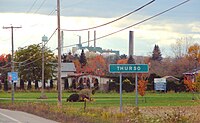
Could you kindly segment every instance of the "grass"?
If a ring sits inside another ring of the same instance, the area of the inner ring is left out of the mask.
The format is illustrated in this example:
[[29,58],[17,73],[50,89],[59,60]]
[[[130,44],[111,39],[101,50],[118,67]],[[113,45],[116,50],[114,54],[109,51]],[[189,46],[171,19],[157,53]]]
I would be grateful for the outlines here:
[[[63,92],[62,104],[62,108],[57,107],[57,92],[53,92],[49,91],[44,93],[47,95],[48,99],[36,99],[41,96],[41,92],[29,92],[31,91],[23,92],[15,92],[15,101],[13,105],[11,102],[11,92],[6,92],[0,91],[0,108],[6,108],[14,110],[19,110],[27,112],[63,123],[67,122],[71,122],[82,123],[82,122],[89,123],[102,123],[100,122],[109,123],[130,123],[134,122],[143,123],[147,123],[151,122],[156,123],[171,123],[186,122],[190,123],[195,122],[200,122],[200,103],[198,99],[192,100],[193,95],[190,93],[156,93],[148,92],[145,96],[145,102],[143,97],[139,96],[139,108],[135,107],[135,93],[123,93],[123,113],[119,112],[119,93],[96,93],[91,97],[96,101],[87,102],[87,107],[84,111],[84,102],[66,102],[66,98],[72,93],[67,92]],[[196,97],[200,95],[195,95]]]
[[[192,100],[192,96],[194,96],[190,93],[155,93],[147,92],[147,94],[143,97],[139,96],[139,101],[138,99],[139,106],[192,106],[199,105],[200,103],[198,100]],[[95,101],[86,103],[88,104],[86,105],[90,107],[96,106],[94,107],[102,107],[109,106],[114,107],[119,106],[120,97],[119,93],[116,93],[113,92],[109,93],[97,93],[94,95],[92,95],[92,97]],[[43,99],[36,99],[41,96],[41,92],[15,92],[14,96],[15,98],[15,102],[40,102],[57,103],[57,92],[45,92],[45,93],[48,98],[48,99],[41,100]],[[135,106],[135,93],[123,93],[122,98],[123,107],[124,106]],[[67,92],[63,92],[63,96],[62,99],[63,105],[76,106],[80,106],[83,104],[79,102],[76,103],[66,102],[66,98],[72,93]],[[11,102],[11,92],[0,92],[0,101],[3,102]]]

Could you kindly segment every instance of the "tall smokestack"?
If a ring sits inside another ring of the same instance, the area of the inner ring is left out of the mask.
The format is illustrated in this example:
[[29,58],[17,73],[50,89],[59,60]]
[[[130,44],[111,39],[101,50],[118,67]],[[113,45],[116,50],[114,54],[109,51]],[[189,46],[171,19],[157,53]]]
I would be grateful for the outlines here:
[[79,43],[81,46],[81,36],[77,36],[79,37]]
[[89,48],[90,38],[90,31],[88,31],[88,46]]
[[129,31],[129,56],[132,55],[133,57],[134,53],[134,32],[133,31]]
[[96,29],[94,32],[94,50],[96,47]]

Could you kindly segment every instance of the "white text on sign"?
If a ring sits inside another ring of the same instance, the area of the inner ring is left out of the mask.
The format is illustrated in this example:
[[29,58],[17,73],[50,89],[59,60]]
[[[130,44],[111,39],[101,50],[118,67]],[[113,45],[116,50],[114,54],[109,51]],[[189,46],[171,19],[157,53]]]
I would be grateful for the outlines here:
[[117,70],[122,71],[120,70],[124,71],[122,70],[129,71],[134,71],[132,70],[136,71],[139,70],[137,71],[141,70],[141,67],[139,66],[132,66],[134,67],[130,66],[117,66]]

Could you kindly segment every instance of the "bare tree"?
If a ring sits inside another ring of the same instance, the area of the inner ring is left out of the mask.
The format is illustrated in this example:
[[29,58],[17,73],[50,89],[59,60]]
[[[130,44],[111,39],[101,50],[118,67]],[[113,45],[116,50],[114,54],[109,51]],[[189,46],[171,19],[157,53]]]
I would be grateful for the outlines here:
[[187,53],[188,52],[188,48],[189,48],[192,43],[193,45],[194,39],[191,37],[184,37],[177,39],[175,43],[171,45],[171,48],[173,53],[175,57],[176,58],[180,58],[184,57]]

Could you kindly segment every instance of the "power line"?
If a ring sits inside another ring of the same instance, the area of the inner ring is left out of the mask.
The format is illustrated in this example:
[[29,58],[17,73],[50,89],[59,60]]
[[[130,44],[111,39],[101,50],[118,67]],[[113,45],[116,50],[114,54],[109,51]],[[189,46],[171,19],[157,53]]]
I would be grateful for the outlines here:
[[[33,58],[34,56],[37,55],[37,53],[33,54],[31,57],[25,60],[20,62],[13,61],[15,63],[21,64],[26,62]],[[50,38],[45,42],[44,47],[51,39],[55,33],[56,33],[57,29],[54,30],[54,32],[51,34]],[[23,66],[29,65],[30,63],[28,63],[24,65]],[[38,43],[37,45],[40,45],[41,43]],[[34,62],[31,62],[31,63],[34,63]],[[41,58],[40,59],[41,59]],[[37,61],[37,60],[36,60]],[[22,66],[22,65],[21,66]]]
[[38,0],[35,0],[28,11],[25,13],[29,13],[35,5],[37,1]]
[[47,0],[43,0],[39,7],[34,13],[35,14],[39,11],[46,1]]
[[52,10],[48,15],[48,16],[52,15],[56,12],[56,8]]
[[61,29],[64,31],[83,31],[97,28],[102,27],[115,22],[128,16],[140,10],[154,2],[156,0],[153,0],[140,7],[124,15],[109,22],[96,26],[88,28],[82,29]]
[[[119,30],[108,34],[100,37],[95,39],[98,40],[109,36],[114,34],[125,30],[138,25],[152,19],[165,13],[178,7],[190,1],[191,0],[187,0],[185,1],[180,3],[166,10],[154,15],[155,16],[152,16],[143,20],[131,25]],[[90,40],[88,41],[82,42],[82,44],[94,41],[95,40]],[[64,46],[63,48],[74,46],[77,44],[73,44],[73,45]]]

